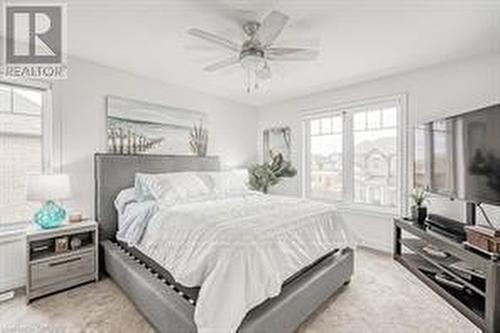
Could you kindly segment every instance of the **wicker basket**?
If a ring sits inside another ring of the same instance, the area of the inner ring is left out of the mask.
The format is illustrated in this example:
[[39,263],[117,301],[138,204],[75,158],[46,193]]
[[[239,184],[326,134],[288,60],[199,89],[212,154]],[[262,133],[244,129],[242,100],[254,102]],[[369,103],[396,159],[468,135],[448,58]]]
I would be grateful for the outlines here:
[[467,242],[473,246],[483,250],[490,253],[500,253],[500,233],[496,230],[487,227],[479,226],[466,226],[465,229],[466,230]]

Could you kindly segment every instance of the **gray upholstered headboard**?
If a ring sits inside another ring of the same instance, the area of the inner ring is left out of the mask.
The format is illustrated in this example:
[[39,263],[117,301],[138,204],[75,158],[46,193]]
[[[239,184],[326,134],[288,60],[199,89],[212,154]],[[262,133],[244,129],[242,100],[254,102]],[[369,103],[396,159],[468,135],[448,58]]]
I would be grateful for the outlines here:
[[207,157],[164,155],[130,155],[108,154],[95,154],[95,218],[99,225],[99,235],[101,240],[114,238],[117,230],[117,215],[114,205],[114,201],[119,192],[123,189],[134,186],[134,180],[136,172],[153,173],[180,172],[181,171],[217,171],[220,167],[218,157]]

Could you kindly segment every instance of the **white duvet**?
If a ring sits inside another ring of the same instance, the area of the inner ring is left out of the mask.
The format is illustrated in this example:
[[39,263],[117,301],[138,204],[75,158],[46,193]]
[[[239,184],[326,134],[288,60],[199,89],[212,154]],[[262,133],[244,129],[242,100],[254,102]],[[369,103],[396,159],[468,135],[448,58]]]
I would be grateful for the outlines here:
[[292,275],[334,249],[347,246],[348,238],[339,216],[331,205],[303,199],[253,193],[226,198],[213,199],[156,208],[150,220],[143,220],[143,226],[134,228],[132,238],[138,249],[166,268],[179,283],[187,287],[201,286],[195,310],[195,322],[200,333],[223,332],[235,332],[248,311],[268,298],[278,295],[284,281]]

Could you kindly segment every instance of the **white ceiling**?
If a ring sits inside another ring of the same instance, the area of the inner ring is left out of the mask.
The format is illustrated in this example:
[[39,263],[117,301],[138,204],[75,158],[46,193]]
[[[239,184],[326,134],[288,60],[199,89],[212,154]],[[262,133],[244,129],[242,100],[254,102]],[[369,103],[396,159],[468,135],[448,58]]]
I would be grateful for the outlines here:
[[[437,63],[500,50],[500,1],[313,1],[301,0],[279,1],[216,1],[212,0],[124,1],[68,0],[68,41],[70,55],[126,70],[131,72],[253,105],[259,105],[358,81],[370,79]],[[276,44],[294,46],[314,45],[318,47],[320,54],[316,61],[304,63],[272,63],[273,78],[261,85],[260,91],[249,94],[244,89],[244,74],[239,65],[213,73],[202,72],[204,66],[228,56],[230,52],[185,34],[187,29],[195,27],[219,34],[235,41],[242,40],[243,34],[234,17],[241,16],[241,10],[252,10],[263,16],[273,9],[279,10],[290,16],[291,20]]]

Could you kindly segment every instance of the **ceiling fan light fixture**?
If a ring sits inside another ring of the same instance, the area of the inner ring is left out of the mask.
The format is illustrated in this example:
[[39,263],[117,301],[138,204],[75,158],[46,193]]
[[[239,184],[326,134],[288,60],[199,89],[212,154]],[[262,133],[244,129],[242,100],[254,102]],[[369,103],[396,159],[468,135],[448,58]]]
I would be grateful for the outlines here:
[[264,68],[265,64],[265,60],[262,56],[249,54],[245,56],[240,59],[240,63],[241,65],[245,70],[255,72],[260,70]]

